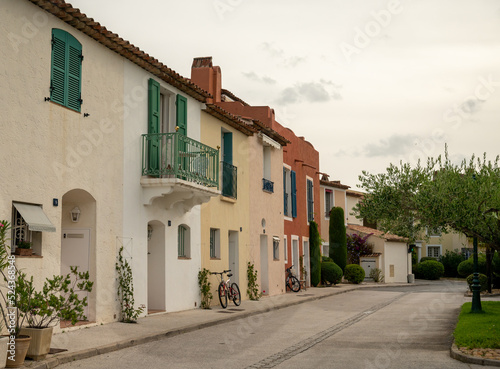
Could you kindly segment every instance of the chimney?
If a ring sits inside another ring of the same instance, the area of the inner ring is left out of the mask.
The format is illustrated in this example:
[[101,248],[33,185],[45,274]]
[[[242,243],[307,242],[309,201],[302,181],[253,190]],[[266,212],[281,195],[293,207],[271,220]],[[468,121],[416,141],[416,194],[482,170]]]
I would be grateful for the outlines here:
[[212,61],[212,57],[199,57],[193,59],[192,67],[191,72],[191,81],[199,86],[214,96],[213,104],[221,101],[221,71],[219,66],[213,67]]

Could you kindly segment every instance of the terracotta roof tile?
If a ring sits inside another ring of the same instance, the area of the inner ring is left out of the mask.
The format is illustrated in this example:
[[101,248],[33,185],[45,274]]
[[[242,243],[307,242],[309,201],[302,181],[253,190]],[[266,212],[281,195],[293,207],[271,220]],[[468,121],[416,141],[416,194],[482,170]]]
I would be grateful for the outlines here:
[[209,93],[160,62],[127,41],[121,38],[116,34],[108,30],[93,19],[88,17],[77,8],[73,8],[72,5],[62,0],[28,0],[36,5],[57,17],[105,46],[115,52],[136,64],[142,68],[201,102],[205,102],[207,98],[213,97]]
[[337,188],[342,189],[349,189],[350,187],[351,186],[341,184],[340,180],[336,181],[330,181],[321,179],[320,182],[321,185]]
[[389,233],[385,233],[382,231],[375,229],[358,225],[350,224],[348,224],[347,227],[348,229],[359,232],[365,234],[371,234],[377,237],[382,238],[388,241],[397,242],[407,242],[407,239],[403,237]]
[[206,104],[206,108],[204,111],[229,125],[245,134],[248,136],[254,135],[253,134],[258,131],[252,126],[247,124],[239,118],[235,116],[221,108],[216,105],[210,104]]

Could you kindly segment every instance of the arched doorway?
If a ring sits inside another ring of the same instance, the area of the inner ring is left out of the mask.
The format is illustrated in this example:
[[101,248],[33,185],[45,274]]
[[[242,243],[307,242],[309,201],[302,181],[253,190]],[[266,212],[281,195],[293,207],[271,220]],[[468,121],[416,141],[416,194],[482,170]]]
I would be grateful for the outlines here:
[[165,225],[161,222],[156,220],[148,222],[148,308],[148,313],[164,312],[166,308],[165,257]]
[[[85,190],[77,189],[72,189],[62,196],[62,207],[61,228],[62,232],[61,249],[61,274],[64,275],[70,273],[70,266],[77,266],[79,272],[89,271],[91,281],[96,281],[95,253],[96,247],[96,202],[93,196]],[[91,293],[79,292],[80,298],[87,297],[88,305],[85,309],[84,313],[88,321],[95,321],[96,313],[96,294],[95,285]]]

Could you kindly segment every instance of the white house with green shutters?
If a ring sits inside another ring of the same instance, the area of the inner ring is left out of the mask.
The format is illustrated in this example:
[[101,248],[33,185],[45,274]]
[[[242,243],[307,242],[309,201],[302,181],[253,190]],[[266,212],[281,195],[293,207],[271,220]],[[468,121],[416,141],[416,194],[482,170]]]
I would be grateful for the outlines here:
[[200,298],[197,276],[201,266],[200,204],[207,202],[211,197],[219,195],[219,151],[200,142],[200,113],[208,94],[164,66],[148,71],[131,62],[126,62],[124,70],[124,182],[123,186],[124,232],[123,244],[128,253],[133,257],[136,303],[146,305],[149,313],[177,311],[198,307]]

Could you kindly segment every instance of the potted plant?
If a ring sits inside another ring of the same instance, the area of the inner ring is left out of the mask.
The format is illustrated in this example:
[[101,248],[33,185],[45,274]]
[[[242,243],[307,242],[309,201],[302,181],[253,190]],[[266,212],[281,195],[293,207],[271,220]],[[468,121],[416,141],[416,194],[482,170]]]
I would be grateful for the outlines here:
[[71,272],[65,276],[55,276],[51,279],[47,278],[41,291],[35,290],[32,276],[29,280],[24,273],[19,272],[16,285],[17,303],[18,309],[26,318],[27,327],[20,327],[20,334],[31,337],[31,342],[26,356],[34,360],[41,360],[45,358],[50,349],[53,327],[61,320],[69,320],[73,326],[79,320],[85,320],[84,309],[87,304],[87,297],[80,299],[77,293],[81,291],[92,292],[93,282],[89,282],[89,272],[78,272],[77,267],[71,267]]
[[0,303],[0,310],[2,321],[8,332],[8,345],[6,367],[19,367],[23,365],[26,353],[28,349],[31,338],[20,334],[20,327],[23,325],[25,317],[17,308],[16,299],[16,280],[19,273],[15,265],[15,257],[9,255],[9,248],[7,245],[7,235],[10,225],[7,221],[3,220],[0,223],[0,273],[7,287],[7,291],[0,293],[1,298]]
[[31,249],[32,245],[31,242],[25,241],[20,241],[17,245],[14,254],[20,256],[31,256],[33,252],[32,247]]

